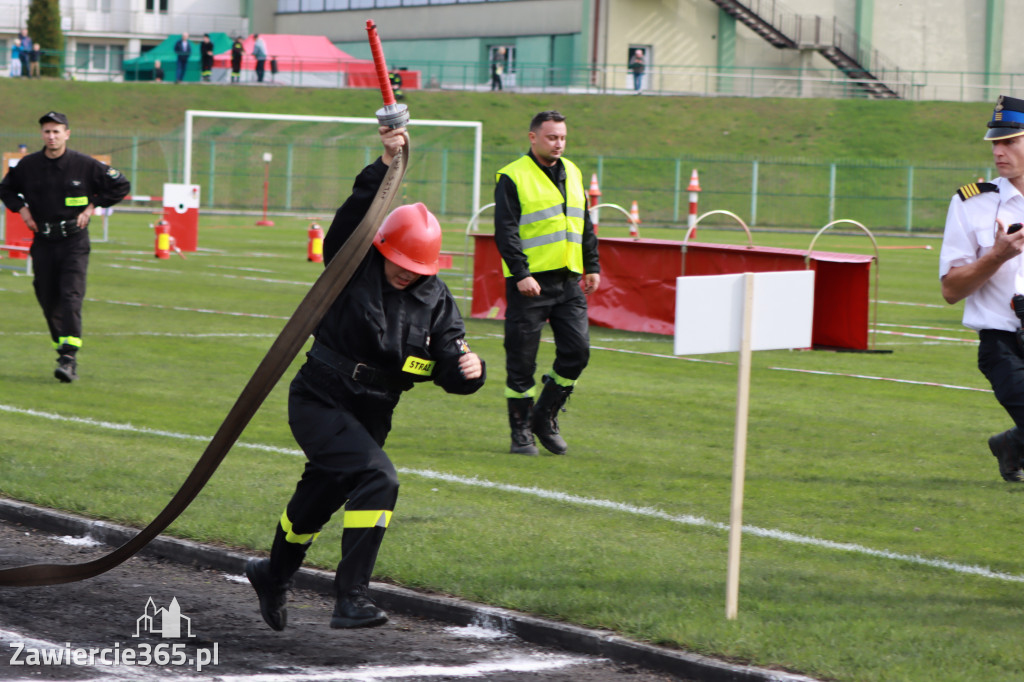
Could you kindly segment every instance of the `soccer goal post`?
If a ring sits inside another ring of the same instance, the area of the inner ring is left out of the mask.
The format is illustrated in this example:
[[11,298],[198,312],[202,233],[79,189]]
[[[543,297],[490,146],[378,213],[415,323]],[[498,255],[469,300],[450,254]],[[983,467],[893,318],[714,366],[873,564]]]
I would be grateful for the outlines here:
[[[241,120],[257,120],[283,123],[288,122],[299,123],[348,124],[372,126],[375,132],[379,124],[375,117],[355,117],[296,115],[204,110],[186,110],[184,124],[183,184],[192,184],[194,129],[196,119],[204,118],[222,120],[232,119]],[[480,204],[482,163],[482,122],[475,121],[436,120],[413,118],[408,126],[413,130],[418,127],[428,127],[469,129],[473,134],[471,191],[471,205],[464,208],[465,214],[472,214]],[[416,151],[413,147],[412,164],[416,165]]]

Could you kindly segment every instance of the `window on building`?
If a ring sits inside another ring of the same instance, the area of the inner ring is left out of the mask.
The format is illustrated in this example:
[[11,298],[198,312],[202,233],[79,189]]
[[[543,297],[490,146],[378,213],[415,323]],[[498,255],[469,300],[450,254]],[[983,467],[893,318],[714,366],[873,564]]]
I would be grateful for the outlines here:
[[168,9],[168,0],[146,0],[146,12],[152,12],[167,13]]
[[300,0],[300,12],[322,12],[325,8],[325,0]]
[[106,45],[100,44],[78,43],[75,55],[75,69],[82,71],[119,71],[123,69],[125,49],[124,45]]

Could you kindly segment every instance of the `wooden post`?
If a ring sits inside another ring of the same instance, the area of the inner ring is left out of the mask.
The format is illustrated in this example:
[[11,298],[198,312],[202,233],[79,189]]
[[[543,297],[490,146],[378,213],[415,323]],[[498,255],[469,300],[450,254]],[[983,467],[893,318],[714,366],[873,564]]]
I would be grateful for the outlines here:
[[752,353],[751,348],[751,340],[753,313],[754,275],[747,272],[744,277],[744,294],[741,342],[740,346],[734,451],[727,577],[726,616],[728,620],[736,620],[738,611],[738,599],[743,496],[744,490],[746,447],[749,409],[749,395]]

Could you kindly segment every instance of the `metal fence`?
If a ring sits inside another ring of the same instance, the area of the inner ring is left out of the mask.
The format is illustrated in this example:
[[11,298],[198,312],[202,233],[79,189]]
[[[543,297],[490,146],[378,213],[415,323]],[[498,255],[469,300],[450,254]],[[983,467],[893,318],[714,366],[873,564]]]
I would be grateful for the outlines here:
[[[660,95],[771,97],[864,98],[868,96],[863,86],[874,82],[854,80],[837,68],[801,68],[741,66],[727,68],[693,65],[655,65],[649,67],[643,78],[643,93]],[[522,92],[556,92],[602,94],[634,94],[632,75],[626,64],[558,64],[519,62],[503,75],[504,89]],[[911,100],[994,101],[998,94],[1024,89],[1024,73],[1001,73],[937,71],[904,71],[884,67],[885,81],[905,98]],[[432,89],[490,90],[491,82],[489,64],[477,61],[402,60],[401,67],[420,72],[422,87]],[[94,60],[92,53],[66,56],[56,52],[46,53],[64,68],[59,75],[67,79],[94,81],[125,81],[119,58],[104,53],[102,60]],[[342,69],[326,78],[323,71],[305,73],[300,69],[289,73],[289,84],[307,87],[344,87],[346,81]],[[9,74],[10,49],[0,49],[0,78]],[[245,71],[242,75],[243,84],[256,84],[255,72]],[[152,77],[146,74],[132,74],[132,79]]]
[[[626,157],[573,154],[588,183],[597,174],[603,201],[628,207],[636,200],[643,225],[685,226],[689,207],[688,185],[693,170],[698,172],[701,189],[699,211],[730,210],[752,226],[815,229],[835,219],[855,219],[873,230],[910,233],[941,232],[950,198],[959,186],[990,175],[990,168],[950,164],[903,164],[883,161],[821,160],[727,156]],[[264,174],[269,171],[268,211],[329,217],[349,193],[355,173],[380,153],[374,130],[356,135],[328,135],[305,138],[295,135],[237,136],[228,127],[211,129],[196,137],[190,181],[201,186],[201,210],[258,211],[263,208]],[[473,215],[473,153],[471,139],[461,140],[449,130],[419,130],[415,154],[403,187],[403,201],[423,201],[437,213],[453,220]],[[120,136],[75,129],[74,148],[87,153],[111,155],[113,164],[130,178],[135,195],[161,195],[164,182],[182,183],[183,141],[180,134],[161,136]],[[490,203],[495,171],[523,152],[520,148],[483,151],[481,204]],[[21,142],[36,150],[38,131],[22,134],[0,133],[1,148],[14,151]],[[274,160],[265,168],[264,154],[270,152]]]

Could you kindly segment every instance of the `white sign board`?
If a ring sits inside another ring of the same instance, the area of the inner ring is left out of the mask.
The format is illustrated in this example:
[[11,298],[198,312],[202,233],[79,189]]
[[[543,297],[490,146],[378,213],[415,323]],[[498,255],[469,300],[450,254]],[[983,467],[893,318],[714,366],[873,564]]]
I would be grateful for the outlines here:
[[[676,304],[674,353],[678,355],[729,352],[740,351],[742,342],[745,284],[745,274],[678,277],[676,281]],[[753,311],[750,345],[752,350],[765,350],[810,347],[813,317],[814,271],[754,272]]]

